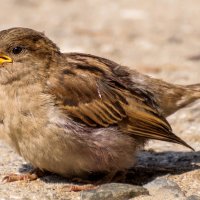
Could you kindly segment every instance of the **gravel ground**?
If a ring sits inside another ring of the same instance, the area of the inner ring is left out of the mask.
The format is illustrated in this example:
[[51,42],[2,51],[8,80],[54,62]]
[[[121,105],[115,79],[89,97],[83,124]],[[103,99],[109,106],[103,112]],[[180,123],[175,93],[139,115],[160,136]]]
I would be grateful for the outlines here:
[[[200,6],[200,1],[196,0],[117,0],[119,1],[111,0],[56,0],[0,0],[1,5],[0,20],[0,30],[6,28],[19,26],[28,27],[42,31],[59,45],[62,51],[67,52],[75,51],[89,53],[108,58],[124,65],[127,65],[149,75],[163,79],[170,82],[182,84],[188,84],[200,82],[200,42],[199,38],[200,34],[200,14],[199,10]],[[140,153],[138,157],[138,167],[146,167],[143,171],[139,170],[130,181],[133,185],[136,181],[144,186],[140,188],[143,195],[135,198],[148,200],[153,199],[185,199],[190,200],[200,199],[200,193],[199,189],[200,181],[200,144],[200,138],[199,134],[200,130],[200,100],[187,108],[179,111],[168,119],[173,127],[174,132],[189,143],[197,152],[192,152],[179,145],[164,142],[152,141],[145,147],[146,151]],[[0,184],[0,200],[7,199],[91,199],[91,193],[89,194],[67,192],[63,186],[70,184],[64,179],[54,175],[32,182],[24,182],[5,184]],[[0,178],[11,172],[25,171],[28,167],[23,159],[19,157],[5,144],[0,140]],[[95,190],[92,194],[99,194],[96,196],[92,196],[93,199],[120,199],[124,194],[119,198],[114,194],[107,193],[102,188],[99,190]],[[109,188],[114,191],[124,187],[111,185]],[[130,191],[130,185],[126,186],[124,192]],[[144,188],[148,190],[150,195],[146,195]],[[135,196],[126,196],[127,199]],[[161,169],[168,167],[166,171]],[[130,172],[130,176],[135,173]]]

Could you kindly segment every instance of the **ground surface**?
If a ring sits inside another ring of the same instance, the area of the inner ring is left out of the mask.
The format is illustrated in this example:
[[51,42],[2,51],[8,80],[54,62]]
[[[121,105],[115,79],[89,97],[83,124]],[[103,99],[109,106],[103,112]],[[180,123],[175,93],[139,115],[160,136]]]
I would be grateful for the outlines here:
[[[187,1],[187,0],[110,0],[56,0],[0,0],[1,5],[0,20],[0,29],[18,26],[28,27],[42,31],[59,45],[62,51],[68,52],[75,51],[89,53],[97,55],[111,59],[124,65],[127,65],[140,71],[173,83],[187,84],[200,82],[200,14],[199,10],[200,6],[200,1],[196,0]],[[145,150],[151,150],[151,152],[143,152],[138,156],[140,166],[145,167],[149,167],[149,171],[135,173],[132,183],[139,182],[149,190],[150,196],[141,196],[134,199],[166,199],[167,194],[169,199],[198,199],[200,195],[199,187],[200,183],[200,103],[197,102],[188,108],[180,111],[175,114],[168,119],[173,127],[174,132],[188,142],[197,152],[191,152],[181,146],[163,142],[151,141]],[[67,184],[67,181],[58,176],[48,176],[43,179],[29,183],[24,182],[7,184],[0,184],[0,199],[90,199],[87,195],[85,196],[81,193],[68,193],[61,187]],[[0,178],[10,172],[23,171],[23,166],[25,161],[19,157],[8,147],[1,140],[0,145]],[[169,171],[158,171],[164,167],[168,167]],[[165,185],[158,189],[161,184]]]

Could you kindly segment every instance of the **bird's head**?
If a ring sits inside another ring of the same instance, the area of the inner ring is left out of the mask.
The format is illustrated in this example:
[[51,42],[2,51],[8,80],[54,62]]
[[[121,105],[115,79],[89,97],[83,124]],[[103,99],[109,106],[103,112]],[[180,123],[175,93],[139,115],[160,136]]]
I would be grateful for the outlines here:
[[42,33],[26,28],[13,28],[1,31],[0,32],[0,83],[4,84],[13,80],[18,79],[24,78],[26,76],[31,76],[28,78],[39,78],[45,76],[45,72],[50,66],[53,62],[58,62],[58,58],[61,54],[59,48],[50,40]]

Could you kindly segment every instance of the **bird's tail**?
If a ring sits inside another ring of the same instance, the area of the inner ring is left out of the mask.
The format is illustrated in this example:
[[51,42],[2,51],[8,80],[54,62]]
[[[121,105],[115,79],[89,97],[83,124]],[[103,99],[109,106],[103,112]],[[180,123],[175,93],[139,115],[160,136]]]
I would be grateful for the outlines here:
[[186,87],[187,93],[186,91],[186,95],[188,95],[189,99],[188,105],[191,101],[191,103],[199,99],[200,99],[200,83],[197,84],[187,85]]
[[164,88],[159,94],[158,98],[160,107],[163,112],[164,116],[166,117],[172,114],[178,110],[182,108],[183,108],[199,99],[200,99],[200,83],[196,84],[183,86],[181,85],[175,85],[164,82],[163,83],[164,87],[160,87],[160,88]]
[[193,90],[195,92],[195,96],[196,94],[198,98],[198,95],[200,98],[200,83],[196,84],[188,85],[185,87],[192,92]]
[[173,99],[177,99],[174,102],[174,111],[172,109],[172,113],[169,114],[171,114],[175,111],[187,106],[188,105],[194,102],[199,99],[200,99],[200,83],[196,84],[195,84],[183,86],[177,86],[178,90],[177,91],[180,89],[181,92],[178,92],[176,93],[177,97]]

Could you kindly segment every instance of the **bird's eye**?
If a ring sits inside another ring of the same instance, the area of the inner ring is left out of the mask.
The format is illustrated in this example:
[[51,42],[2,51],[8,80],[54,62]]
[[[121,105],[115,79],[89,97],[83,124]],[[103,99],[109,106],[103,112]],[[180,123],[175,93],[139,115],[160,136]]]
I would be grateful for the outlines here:
[[18,54],[22,52],[23,48],[19,46],[15,47],[12,49],[13,54]]

